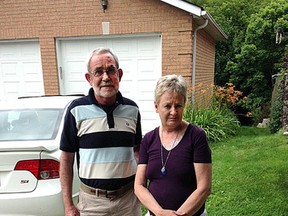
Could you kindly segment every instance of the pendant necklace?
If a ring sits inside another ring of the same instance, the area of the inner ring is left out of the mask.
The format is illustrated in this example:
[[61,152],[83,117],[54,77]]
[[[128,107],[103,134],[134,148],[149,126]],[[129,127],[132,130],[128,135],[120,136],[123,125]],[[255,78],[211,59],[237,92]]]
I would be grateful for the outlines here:
[[162,164],[161,173],[164,177],[167,173],[166,165],[172,150],[176,143],[178,137],[179,131],[178,132],[175,139],[174,140],[172,146],[171,144],[171,148],[168,152],[168,154],[164,163],[163,150],[164,147],[163,147],[161,142],[160,141],[161,161]]

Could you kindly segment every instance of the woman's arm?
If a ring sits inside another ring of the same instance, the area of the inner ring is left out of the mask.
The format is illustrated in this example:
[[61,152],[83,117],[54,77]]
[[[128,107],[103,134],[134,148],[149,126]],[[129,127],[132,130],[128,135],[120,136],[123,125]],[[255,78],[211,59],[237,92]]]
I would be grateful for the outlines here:
[[197,188],[187,199],[178,210],[180,212],[186,212],[187,215],[191,216],[194,214],[199,210],[206,200],[211,193],[212,189],[212,164],[210,163],[194,163],[194,165],[196,176],[197,184]]

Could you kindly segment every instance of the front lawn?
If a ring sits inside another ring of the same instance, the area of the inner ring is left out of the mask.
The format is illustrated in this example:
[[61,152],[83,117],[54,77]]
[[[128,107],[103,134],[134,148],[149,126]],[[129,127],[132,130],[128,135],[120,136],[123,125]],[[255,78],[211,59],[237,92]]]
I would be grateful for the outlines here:
[[263,129],[252,127],[240,127],[238,135],[223,142],[211,144],[213,159],[213,192],[208,199],[206,207],[210,216],[228,216],[251,215],[255,216],[274,215],[288,215],[288,137],[281,134],[275,134],[271,135],[267,129]]

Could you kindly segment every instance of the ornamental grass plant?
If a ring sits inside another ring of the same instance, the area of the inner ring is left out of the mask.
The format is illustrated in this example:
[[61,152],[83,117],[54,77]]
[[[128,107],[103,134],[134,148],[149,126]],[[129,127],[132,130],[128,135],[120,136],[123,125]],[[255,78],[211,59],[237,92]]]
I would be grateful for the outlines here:
[[204,130],[210,142],[220,141],[236,134],[237,130],[240,126],[240,123],[235,114],[233,110],[237,103],[244,103],[247,98],[242,96],[241,92],[236,90],[232,83],[228,83],[223,87],[213,85],[205,86],[201,84],[191,88],[191,94],[199,94],[201,98],[200,104],[192,103],[188,103],[185,108],[183,115],[183,119],[189,122],[198,126]]
[[238,120],[234,113],[227,108],[226,107],[212,106],[205,108],[201,107],[199,108],[195,107],[194,108],[192,104],[188,104],[184,111],[183,117],[186,121],[196,125],[203,129],[205,132],[209,141],[212,142],[220,141],[236,134],[237,130],[240,125]]

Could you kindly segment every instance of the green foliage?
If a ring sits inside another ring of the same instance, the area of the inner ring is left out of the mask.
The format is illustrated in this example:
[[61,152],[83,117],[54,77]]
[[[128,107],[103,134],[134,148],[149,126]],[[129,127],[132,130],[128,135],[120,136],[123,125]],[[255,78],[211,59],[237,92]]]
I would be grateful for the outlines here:
[[275,87],[274,94],[272,100],[271,116],[270,119],[269,128],[271,133],[276,133],[280,129],[282,128],[282,124],[281,120],[283,112],[284,100],[283,102],[284,84],[284,78],[285,80],[284,71],[277,79]]
[[233,112],[231,112],[228,108],[213,106],[206,108],[197,108],[192,106],[192,104],[188,104],[184,110],[183,119],[198,126],[204,130],[210,142],[221,141],[224,139],[236,134],[237,128],[239,127],[239,123],[236,117]]
[[[243,93],[235,89],[235,87],[232,83],[228,83],[223,86],[224,87],[216,86],[214,87],[213,98],[213,104],[216,106],[223,107],[225,108],[226,107],[232,111],[237,115],[237,114],[236,110],[238,106],[242,106],[246,103],[247,99],[247,97],[242,95],[244,94]],[[245,113],[248,115],[250,112]]]
[[[281,72],[281,60],[284,54],[285,47],[288,43],[288,0],[261,0],[263,1],[254,0],[189,0],[193,3],[202,6],[211,13],[214,18],[228,36],[228,40],[217,44],[216,49],[215,84],[223,87],[227,83],[233,83],[238,90],[248,97],[247,101],[243,106],[243,110],[247,110],[252,111],[254,123],[261,121],[261,117],[267,117],[267,104],[273,104],[271,116],[276,120],[272,120],[273,131],[277,130],[280,120],[279,116],[281,112],[274,110],[280,110],[281,105],[281,101],[275,101],[276,105],[271,103],[272,92],[274,87],[272,76]],[[285,32],[280,43],[276,41],[276,31],[280,26]]]
[[145,206],[141,205],[142,216],[143,215],[144,216],[147,212],[148,211]]
[[283,112],[282,111],[282,107],[283,109],[282,103],[278,102],[276,102],[272,108],[271,117],[271,119],[269,125],[270,131],[271,133],[275,133],[282,128],[282,124],[281,119],[280,121]]
[[[260,123],[262,123],[264,118],[270,118],[271,108],[271,101],[264,103],[252,110],[251,111],[251,115],[253,118],[253,125],[256,126]],[[248,99],[247,100],[246,104],[247,103],[249,107],[253,107],[250,104],[252,101]]]
[[287,171],[288,163],[287,156],[288,146],[287,138],[281,134],[270,134],[268,129],[252,127],[239,127],[237,136],[232,137],[222,142],[211,146],[213,154],[213,164],[212,193],[205,204],[209,215],[233,216],[244,215],[262,216],[275,215],[287,216],[288,208],[288,175]]
[[[246,0],[207,0],[203,6],[210,12],[215,19],[229,36],[228,40],[217,44],[216,51],[215,84],[222,86],[226,83],[230,82],[234,84],[236,88],[243,92],[249,99],[245,105],[247,109],[252,110],[262,111],[262,105],[270,102],[273,88],[272,75],[280,72],[280,61],[283,55],[285,45],[288,44],[287,36],[288,28],[288,2],[284,0],[280,0],[270,1],[266,0],[260,1],[254,0],[250,1]],[[275,43],[276,37],[276,31],[278,27],[282,27],[286,34],[279,45]]]
[[[231,82],[230,77],[233,73],[226,70],[226,64],[229,62],[235,62],[236,55],[240,52],[243,42],[245,41],[246,29],[250,19],[250,15],[258,11],[262,4],[264,4],[269,1],[262,0],[261,2],[254,0],[208,0],[204,6],[211,14],[224,31],[228,36],[228,40],[218,43],[216,47],[216,56],[215,79],[215,83],[221,86],[226,83]],[[244,90],[240,89],[242,92]]]

